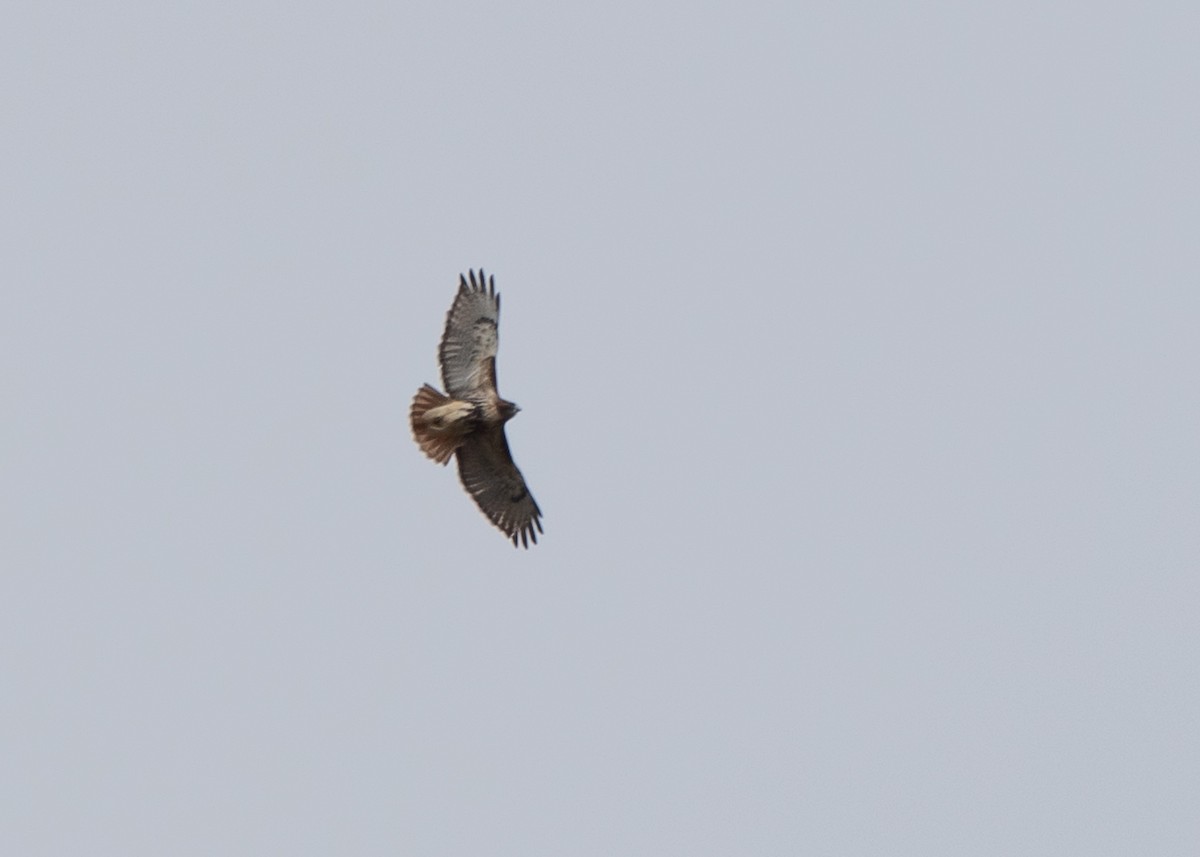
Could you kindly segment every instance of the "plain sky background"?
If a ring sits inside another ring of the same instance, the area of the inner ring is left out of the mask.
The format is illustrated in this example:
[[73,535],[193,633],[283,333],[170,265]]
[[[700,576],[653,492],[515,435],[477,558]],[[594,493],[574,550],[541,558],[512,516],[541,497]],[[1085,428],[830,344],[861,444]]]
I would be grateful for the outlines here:
[[[0,26],[0,395],[0,552],[0,853],[8,855],[1195,855],[1200,847],[1200,343],[1200,70],[1195,3],[392,3],[15,2]],[[409,438],[407,407],[420,382],[438,380],[434,351],[461,271],[484,265],[503,294],[499,389],[523,407],[508,438],[546,518],[541,545],[518,552],[476,511],[453,472],[426,461]]]

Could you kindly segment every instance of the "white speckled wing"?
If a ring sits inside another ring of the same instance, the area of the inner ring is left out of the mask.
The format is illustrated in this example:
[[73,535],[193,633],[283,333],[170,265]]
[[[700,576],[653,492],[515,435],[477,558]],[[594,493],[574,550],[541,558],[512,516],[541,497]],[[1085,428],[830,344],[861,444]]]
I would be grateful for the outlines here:
[[460,288],[448,315],[439,353],[443,382],[448,393],[455,398],[464,398],[484,392],[494,392],[496,387],[495,360],[498,344],[499,296],[495,293],[494,278],[487,278],[481,268],[477,279],[474,271],[469,272],[469,279],[460,275]]

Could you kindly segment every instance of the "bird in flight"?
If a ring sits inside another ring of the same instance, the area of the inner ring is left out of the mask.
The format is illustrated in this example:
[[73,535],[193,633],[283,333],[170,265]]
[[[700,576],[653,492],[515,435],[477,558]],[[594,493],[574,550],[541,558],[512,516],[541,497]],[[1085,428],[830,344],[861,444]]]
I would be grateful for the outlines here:
[[426,383],[417,391],[409,413],[414,438],[425,455],[443,465],[456,455],[461,482],[484,514],[514,542],[528,548],[542,530],[540,510],[513,459],[505,435],[504,424],[519,412],[517,405],[501,398],[497,391],[496,368],[500,298],[495,290],[494,277],[486,277],[480,268],[478,279],[472,270],[468,279],[460,275],[460,286],[448,315],[438,354],[446,395]]

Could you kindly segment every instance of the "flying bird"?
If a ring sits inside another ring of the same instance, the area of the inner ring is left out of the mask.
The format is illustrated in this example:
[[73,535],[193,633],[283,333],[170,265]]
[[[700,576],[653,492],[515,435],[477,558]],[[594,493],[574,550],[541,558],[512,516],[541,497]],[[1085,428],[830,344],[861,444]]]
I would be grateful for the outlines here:
[[542,530],[540,510],[513,459],[505,435],[504,424],[519,412],[518,406],[499,397],[496,378],[497,333],[500,302],[493,280],[480,269],[478,279],[472,270],[468,279],[460,275],[460,286],[447,318],[438,353],[445,395],[427,383],[416,393],[409,413],[414,438],[425,455],[443,465],[456,455],[461,482],[484,514],[514,542],[528,548]]

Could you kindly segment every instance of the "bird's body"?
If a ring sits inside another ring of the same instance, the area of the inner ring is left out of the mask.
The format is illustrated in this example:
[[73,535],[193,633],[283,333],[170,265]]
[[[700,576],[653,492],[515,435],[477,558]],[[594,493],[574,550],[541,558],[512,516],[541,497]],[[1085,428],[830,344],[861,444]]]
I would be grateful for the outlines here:
[[512,458],[504,432],[504,424],[519,412],[518,406],[499,397],[496,384],[495,358],[498,345],[499,296],[495,292],[494,279],[485,278],[482,269],[477,281],[474,271],[469,272],[470,280],[461,276],[459,291],[448,314],[439,354],[446,395],[425,383],[415,396],[409,413],[413,434],[421,450],[437,463],[446,464],[452,456],[457,458],[461,482],[487,517],[516,544],[527,546],[541,531],[541,513]]

